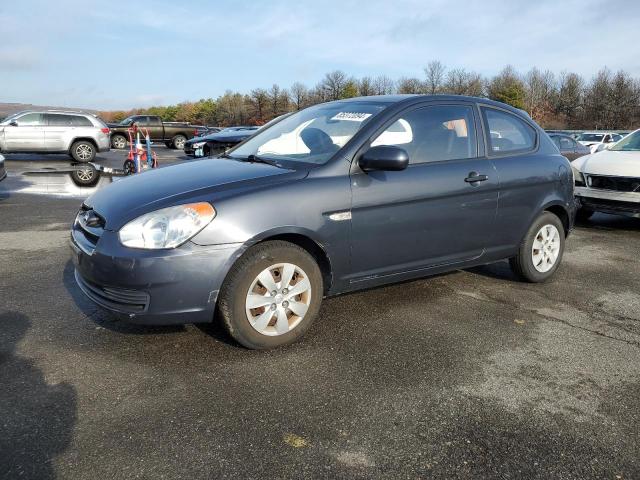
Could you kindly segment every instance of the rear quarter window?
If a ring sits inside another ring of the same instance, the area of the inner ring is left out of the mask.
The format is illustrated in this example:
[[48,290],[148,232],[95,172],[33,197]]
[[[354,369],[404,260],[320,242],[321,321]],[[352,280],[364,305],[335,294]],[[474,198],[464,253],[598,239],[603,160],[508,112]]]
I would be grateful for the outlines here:
[[487,107],[482,107],[483,117],[485,123],[485,127],[488,132],[489,152],[490,155],[498,155],[508,153],[522,153],[533,150],[536,144],[536,131],[526,122],[517,116],[505,111]]

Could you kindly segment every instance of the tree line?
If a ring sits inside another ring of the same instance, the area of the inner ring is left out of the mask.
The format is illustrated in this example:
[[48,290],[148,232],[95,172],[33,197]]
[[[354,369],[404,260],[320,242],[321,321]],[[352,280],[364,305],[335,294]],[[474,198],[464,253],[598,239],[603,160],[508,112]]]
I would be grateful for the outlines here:
[[503,102],[526,111],[545,129],[608,129],[631,130],[640,127],[640,80],[622,70],[614,72],[605,67],[587,81],[581,75],[570,72],[555,73],[535,67],[522,75],[509,65],[493,77],[485,77],[478,73],[461,68],[448,69],[438,60],[427,63],[423,78],[403,77],[395,80],[385,75],[356,78],[338,70],[329,72],[312,88],[297,81],[287,89],[275,84],[268,88],[256,88],[247,93],[227,91],[216,99],[211,98],[165,106],[156,106],[125,111],[104,111],[99,113],[107,121],[119,121],[132,114],[160,115],[165,121],[180,121],[198,124],[223,126],[240,125],[261,125],[279,115],[323,102],[360,96],[392,94],[455,94],[485,97]]

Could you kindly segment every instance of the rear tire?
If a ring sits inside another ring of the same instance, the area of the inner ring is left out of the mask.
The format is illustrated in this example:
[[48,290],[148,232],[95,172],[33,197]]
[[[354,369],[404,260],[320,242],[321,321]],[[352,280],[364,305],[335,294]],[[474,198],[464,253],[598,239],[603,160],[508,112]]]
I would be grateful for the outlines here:
[[173,137],[172,142],[173,148],[181,150],[183,150],[187,139],[184,135],[178,134]]
[[308,329],[317,315],[323,296],[323,278],[319,267],[315,260],[307,251],[292,243],[277,240],[264,242],[251,248],[233,265],[226,278],[220,291],[217,306],[217,313],[221,317],[228,332],[239,344],[251,349],[270,349],[290,344],[298,340]]
[[543,212],[533,223],[522,241],[516,256],[510,259],[511,268],[517,276],[526,281],[534,283],[539,283],[548,280],[555,272],[561,263],[565,242],[565,236],[564,227],[560,219],[551,212]]
[[85,163],[90,162],[94,160],[96,155],[96,148],[94,144],[88,141],[81,140],[73,143],[71,147],[70,153],[72,157],[76,162],[81,163]]
[[124,135],[117,134],[111,137],[111,144],[112,148],[117,149],[125,149],[127,145],[127,139]]

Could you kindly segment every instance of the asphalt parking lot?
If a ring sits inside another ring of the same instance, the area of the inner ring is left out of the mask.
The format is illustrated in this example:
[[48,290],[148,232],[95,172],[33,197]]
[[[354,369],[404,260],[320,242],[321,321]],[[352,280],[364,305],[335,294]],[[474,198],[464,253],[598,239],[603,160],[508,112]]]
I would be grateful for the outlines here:
[[[640,477],[640,220],[596,214],[589,223],[579,224],[569,239],[562,267],[550,283],[534,285],[517,282],[503,263],[325,300],[318,319],[301,343],[271,352],[248,351],[236,345],[217,326],[141,327],[115,321],[82,295],[74,282],[68,247],[68,228],[86,191],[66,191],[55,172],[43,173],[47,187],[34,190],[26,171],[66,167],[66,157],[7,156],[8,179],[0,184],[0,472],[1,478],[431,478],[598,478],[627,479]],[[126,154],[112,151],[96,162],[119,168]],[[159,148],[160,164],[186,161],[178,152]]]

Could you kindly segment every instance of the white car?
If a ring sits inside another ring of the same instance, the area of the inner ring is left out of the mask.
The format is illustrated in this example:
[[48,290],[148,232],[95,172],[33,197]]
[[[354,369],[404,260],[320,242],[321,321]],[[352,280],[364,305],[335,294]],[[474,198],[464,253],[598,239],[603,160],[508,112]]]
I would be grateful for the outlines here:
[[587,219],[596,211],[614,214],[620,214],[640,218],[640,130],[636,130],[608,149],[578,158],[572,164],[575,181],[575,195],[579,198],[581,207],[578,213],[578,218]]
[[578,135],[576,139],[579,143],[590,148],[592,153],[608,148],[611,144],[615,143],[622,139],[622,135],[613,132],[597,131],[592,132],[585,132]]

